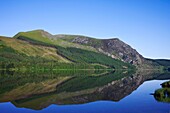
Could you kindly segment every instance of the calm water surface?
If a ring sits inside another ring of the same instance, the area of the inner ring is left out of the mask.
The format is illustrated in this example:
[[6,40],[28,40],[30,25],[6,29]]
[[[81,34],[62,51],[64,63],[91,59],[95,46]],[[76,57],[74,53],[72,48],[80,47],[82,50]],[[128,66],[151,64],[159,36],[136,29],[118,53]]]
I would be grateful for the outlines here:
[[[5,86],[1,85],[2,91],[0,95],[0,113],[170,113],[170,103],[157,101],[152,94],[158,89],[162,87],[160,84],[164,82],[169,80],[170,75],[134,75],[128,76],[126,75],[119,78],[113,74],[110,75],[98,76],[88,76],[88,78],[82,78],[83,77],[78,78],[74,77],[71,79],[67,79],[67,81],[62,82],[61,81],[59,85],[55,83],[55,89],[53,89],[53,84],[62,78],[48,78],[48,80],[44,80],[32,83],[32,82],[22,84],[22,86],[17,86],[12,88],[7,91],[3,91]],[[88,79],[88,81],[83,80]],[[47,84],[49,85],[47,89]],[[93,82],[97,81],[97,83]],[[77,83],[77,85],[74,84]],[[43,89],[46,88],[46,90]]]

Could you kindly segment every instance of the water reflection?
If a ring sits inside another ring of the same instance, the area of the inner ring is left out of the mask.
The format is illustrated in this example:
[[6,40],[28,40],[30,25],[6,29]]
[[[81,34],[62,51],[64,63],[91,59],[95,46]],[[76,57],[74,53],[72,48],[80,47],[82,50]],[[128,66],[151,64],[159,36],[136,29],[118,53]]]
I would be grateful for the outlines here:
[[165,75],[157,73],[153,73],[148,71],[146,72],[137,72],[135,73],[131,71],[111,71],[107,72],[103,71],[102,72],[86,71],[72,72],[74,71],[66,71],[48,72],[50,71],[43,72],[32,72],[22,73],[14,72],[10,75],[9,73],[1,75],[0,78],[0,102],[11,102],[17,107],[23,107],[32,109],[37,110],[43,109],[47,107],[52,104],[62,105],[69,104],[80,104],[103,100],[119,101],[125,97],[130,94],[135,90],[145,81],[155,79],[165,79],[170,78],[170,76],[166,74]]

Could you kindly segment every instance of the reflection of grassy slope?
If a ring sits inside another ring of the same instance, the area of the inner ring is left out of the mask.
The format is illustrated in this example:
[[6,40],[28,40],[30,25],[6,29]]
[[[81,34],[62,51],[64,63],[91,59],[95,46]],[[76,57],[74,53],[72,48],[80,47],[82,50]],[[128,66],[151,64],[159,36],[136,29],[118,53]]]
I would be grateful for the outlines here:
[[44,107],[46,107],[51,104],[56,102],[57,103],[71,103],[72,100],[69,100],[73,97],[88,94],[93,93],[96,89],[97,88],[101,87],[109,83],[110,83],[115,80],[118,80],[129,75],[126,73],[127,74],[122,74],[122,72],[116,72],[115,74],[111,74],[99,76],[95,76],[88,77],[90,76],[84,77],[76,77],[69,80],[60,84],[57,88],[57,92],[45,93],[46,94],[37,95],[31,96],[33,97],[18,100],[11,102],[14,104],[18,107],[24,107],[34,109],[40,109],[44,108],[40,105],[44,105]]
[[66,91],[67,92],[71,92],[83,90],[92,88],[97,87],[98,87],[108,84],[106,83],[110,83],[112,81],[117,80],[124,77],[125,75],[127,76],[128,74],[127,73],[125,74],[117,72],[113,73],[115,74],[111,73],[107,75],[96,76],[92,76],[78,77],[77,77],[73,79],[72,79],[65,83],[58,86],[57,88],[57,92],[62,92]]
[[66,81],[66,80],[71,78],[71,76],[66,76],[68,77],[56,77],[53,79],[45,79],[41,81],[36,82],[32,82],[28,83],[18,86],[11,90],[5,93],[2,94],[4,95],[0,97],[4,97],[0,99],[0,101],[9,101],[18,99],[23,98],[29,97],[31,95],[36,95],[44,93],[52,92],[56,90],[56,86],[61,83],[61,82]]
[[89,89],[76,92],[63,92],[58,94],[54,93],[49,93],[41,95],[37,95],[30,98],[28,98],[12,101],[12,102],[16,107],[20,107],[24,108],[23,107],[32,109],[37,110],[39,110],[45,108],[50,105],[53,104],[58,103],[56,104],[60,104],[61,101],[61,104],[72,104],[72,100],[69,100],[73,97],[87,94],[92,93],[97,89],[93,88],[91,89]]
[[9,91],[16,88],[16,87],[21,86],[27,83],[36,83],[44,81],[47,79],[48,79],[48,77],[43,75],[39,76],[35,76],[27,75],[29,76],[23,75],[25,76],[19,75],[15,76],[1,76],[0,81],[1,85],[0,86],[1,91],[0,89],[0,94],[4,93],[5,92]]
[[4,70],[0,70],[0,94],[2,94],[6,92],[10,91],[17,88],[17,87],[22,86],[26,84],[35,83],[39,83],[49,79],[55,79],[61,77],[67,77],[82,76],[86,76],[90,75],[94,73],[94,70],[87,70],[89,71],[83,70],[85,71],[79,70],[62,70],[48,71],[50,70],[46,71],[40,70],[35,72],[33,71],[22,72],[18,72],[10,71],[9,72]]

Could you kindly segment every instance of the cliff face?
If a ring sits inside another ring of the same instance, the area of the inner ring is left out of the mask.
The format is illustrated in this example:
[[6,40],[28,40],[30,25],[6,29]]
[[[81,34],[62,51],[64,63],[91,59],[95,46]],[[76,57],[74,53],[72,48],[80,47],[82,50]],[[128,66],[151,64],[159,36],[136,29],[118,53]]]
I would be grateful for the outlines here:
[[114,55],[115,52],[115,56],[126,62],[136,65],[142,64],[144,60],[143,56],[138,53],[137,51],[127,44],[123,42],[118,39],[107,39],[109,40],[105,40],[101,41],[103,42],[103,48],[100,48],[107,52],[111,54],[112,55]]
[[144,63],[145,62],[145,58],[141,55],[134,49],[130,46],[122,41],[116,38],[110,39],[93,39],[93,38],[77,36],[78,37],[73,38],[71,41],[71,42],[80,44],[89,45],[95,48],[100,52],[112,57],[113,58],[122,60],[122,61],[130,63],[134,65],[139,65]]

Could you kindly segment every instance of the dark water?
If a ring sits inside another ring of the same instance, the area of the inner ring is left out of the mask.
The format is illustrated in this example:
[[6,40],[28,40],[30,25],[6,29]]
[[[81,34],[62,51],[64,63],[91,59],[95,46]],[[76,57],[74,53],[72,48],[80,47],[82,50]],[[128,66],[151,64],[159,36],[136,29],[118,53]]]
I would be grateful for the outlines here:
[[[72,74],[73,75],[65,74],[60,76],[55,74],[53,75],[46,74],[36,75],[21,75],[23,74],[5,75],[1,76],[0,83],[0,113],[170,113],[170,103],[161,101],[157,99],[152,95],[157,89],[161,88],[161,84],[170,79],[170,74],[146,73],[142,73],[134,74],[126,72],[113,72],[106,74],[96,74],[84,75],[80,74],[80,76]],[[169,99],[170,97],[165,97]]]

